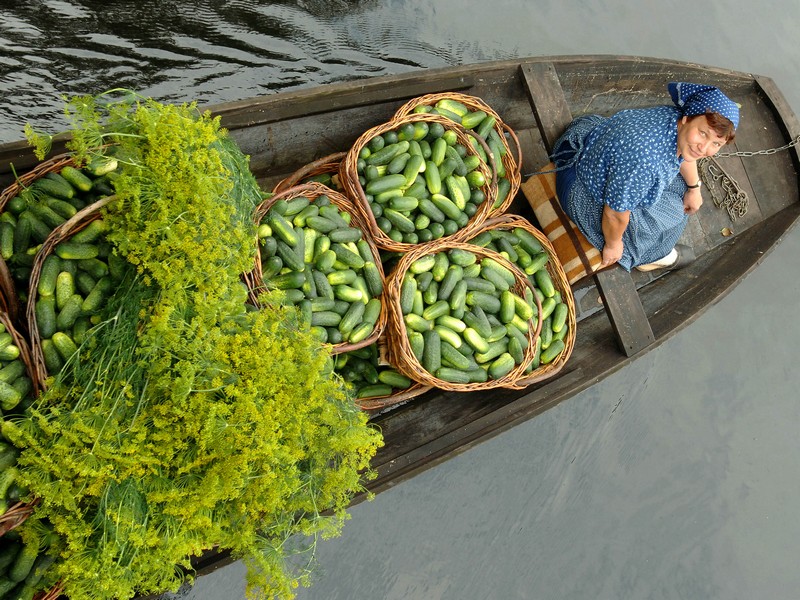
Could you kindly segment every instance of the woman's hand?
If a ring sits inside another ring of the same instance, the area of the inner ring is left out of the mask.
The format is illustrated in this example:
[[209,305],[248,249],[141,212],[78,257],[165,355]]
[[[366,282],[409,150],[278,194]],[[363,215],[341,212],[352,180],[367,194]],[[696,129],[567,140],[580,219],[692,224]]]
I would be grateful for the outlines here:
[[620,239],[619,241],[606,242],[602,251],[602,256],[601,267],[605,267],[613,264],[619,261],[623,252],[623,243]]
[[699,188],[688,188],[683,198],[684,212],[685,214],[690,215],[695,214],[701,206],[703,202],[702,196]]
[[601,267],[605,267],[613,264],[619,261],[623,253],[624,246],[622,238],[630,219],[630,211],[618,212],[612,209],[606,204],[604,206],[601,224],[604,238],[604,246],[602,250],[602,258]]

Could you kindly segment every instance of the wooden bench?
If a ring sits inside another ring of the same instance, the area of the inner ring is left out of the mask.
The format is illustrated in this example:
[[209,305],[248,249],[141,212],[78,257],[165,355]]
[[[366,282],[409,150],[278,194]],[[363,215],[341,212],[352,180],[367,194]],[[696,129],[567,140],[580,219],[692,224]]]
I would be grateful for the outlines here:
[[[641,351],[654,342],[654,335],[631,275],[620,266],[598,272],[594,276],[597,288],[603,300],[606,311],[616,335],[620,348],[629,357]],[[521,70],[521,77],[527,89],[530,102],[548,154],[552,152],[554,143],[573,119],[554,67],[549,63],[538,63],[534,65],[522,65]]]

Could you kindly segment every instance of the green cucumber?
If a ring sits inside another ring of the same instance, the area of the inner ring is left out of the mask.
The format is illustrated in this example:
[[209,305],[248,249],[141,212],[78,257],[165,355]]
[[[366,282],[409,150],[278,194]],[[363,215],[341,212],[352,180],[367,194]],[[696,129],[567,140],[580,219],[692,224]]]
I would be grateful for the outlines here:
[[84,193],[92,190],[92,180],[88,177],[80,170],[74,167],[68,165],[63,167],[59,173],[61,176],[77,190]]

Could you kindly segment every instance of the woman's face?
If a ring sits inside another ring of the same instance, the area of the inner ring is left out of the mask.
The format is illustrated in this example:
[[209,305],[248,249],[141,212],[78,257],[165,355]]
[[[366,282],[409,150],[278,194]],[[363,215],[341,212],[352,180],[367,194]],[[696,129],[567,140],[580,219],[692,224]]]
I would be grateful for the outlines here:
[[709,125],[705,115],[690,117],[683,116],[678,122],[677,145],[677,154],[686,161],[693,162],[705,157],[713,156],[720,148],[726,144],[726,139],[718,135]]

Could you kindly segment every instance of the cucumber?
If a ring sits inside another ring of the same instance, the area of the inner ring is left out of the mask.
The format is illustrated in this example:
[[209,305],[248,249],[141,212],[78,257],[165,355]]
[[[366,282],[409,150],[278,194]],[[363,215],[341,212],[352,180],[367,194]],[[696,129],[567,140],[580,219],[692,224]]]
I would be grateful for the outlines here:
[[0,256],[7,261],[14,255],[14,241],[15,225],[6,221],[0,222]]
[[63,167],[59,173],[62,177],[78,191],[86,193],[92,190],[92,180],[88,177],[80,170],[74,167],[68,165]]
[[388,396],[393,393],[393,389],[391,385],[382,383],[374,384],[367,385],[359,389],[356,394],[356,397],[360,399],[367,398],[374,398]]
[[395,370],[396,369],[384,369],[378,373],[378,380],[382,383],[389,385],[396,389],[408,389],[413,383],[411,379]]
[[14,381],[26,373],[26,368],[23,362],[18,359],[14,359],[6,364],[0,371],[0,380],[9,384],[13,384]]
[[91,314],[99,310],[102,304],[107,297],[113,286],[113,282],[109,276],[105,276],[99,280],[89,294],[83,300],[81,309],[84,314]]
[[559,333],[565,326],[568,314],[568,307],[566,303],[561,302],[556,305],[552,313],[552,322],[551,327],[554,333]]
[[99,249],[97,245],[89,243],[84,243],[69,241],[63,241],[56,245],[54,249],[55,254],[60,258],[65,259],[89,259],[97,257],[99,253]]
[[44,259],[40,272],[40,277],[37,288],[39,295],[49,296],[55,294],[57,280],[58,276],[61,271],[61,260],[57,255],[51,254]]
[[406,273],[403,278],[400,289],[399,305],[402,314],[407,315],[412,312],[414,297],[417,290],[417,281],[411,274]]
[[444,301],[449,300],[451,294],[456,285],[463,277],[463,267],[456,264],[451,264],[442,280],[438,289],[437,297],[439,301]]
[[59,331],[53,334],[51,340],[56,350],[65,363],[73,354],[78,353],[78,349],[75,343],[68,334]]
[[389,208],[388,208],[383,211],[383,216],[398,230],[404,233],[409,233],[414,232],[416,228],[413,221],[399,211]]
[[565,348],[565,343],[563,339],[556,339],[548,347],[541,352],[540,359],[541,364],[547,364],[551,362],[561,354]]
[[34,563],[39,553],[39,541],[37,537],[31,535],[31,539],[27,540],[8,571],[6,575],[10,580],[17,582],[23,581],[31,571]]
[[357,301],[352,303],[346,313],[341,318],[337,326],[343,337],[343,339],[347,340],[355,327],[362,321],[365,310],[365,304],[359,301]]
[[71,199],[75,194],[75,190],[66,179],[55,173],[51,172],[31,183],[31,189],[46,195],[66,200]]
[[49,338],[57,331],[56,321],[55,300],[55,296],[40,296],[36,299],[35,308],[35,314],[38,331],[41,338]]
[[10,384],[4,381],[0,381],[0,408],[4,411],[9,411],[16,407],[22,399],[22,395],[19,390],[18,390]]
[[370,195],[374,195],[388,191],[393,189],[404,188],[407,182],[405,176],[401,173],[395,173],[379,177],[368,182],[365,187],[365,192]]
[[542,268],[533,273],[534,280],[537,286],[546,298],[551,298],[554,296],[556,291],[551,277],[549,273],[546,269]]
[[423,352],[422,367],[431,374],[435,374],[441,366],[441,338],[437,331],[431,329],[423,333],[424,345]]
[[472,364],[471,361],[454,346],[449,342],[442,339],[441,342],[441,356],[443,363],[448,363],[450,367],[464,371],[468,370]]
[[290,222],[279,212],[274,209],[274,205],[267,216],[268,223],[272,228],[273,232],[277,238],[293,248],[299,243],[298,236]]
[[439,379],[452,383],[461,384],[468,384],[471,380],[470,373],[459,369],[442,366],[435,372],[435,376]]
[[500,379],[509,373],[516,365],[514,360],[510,353],[506,352],[495,359],[490,365],[487,371],[490,378],[495,379]]

